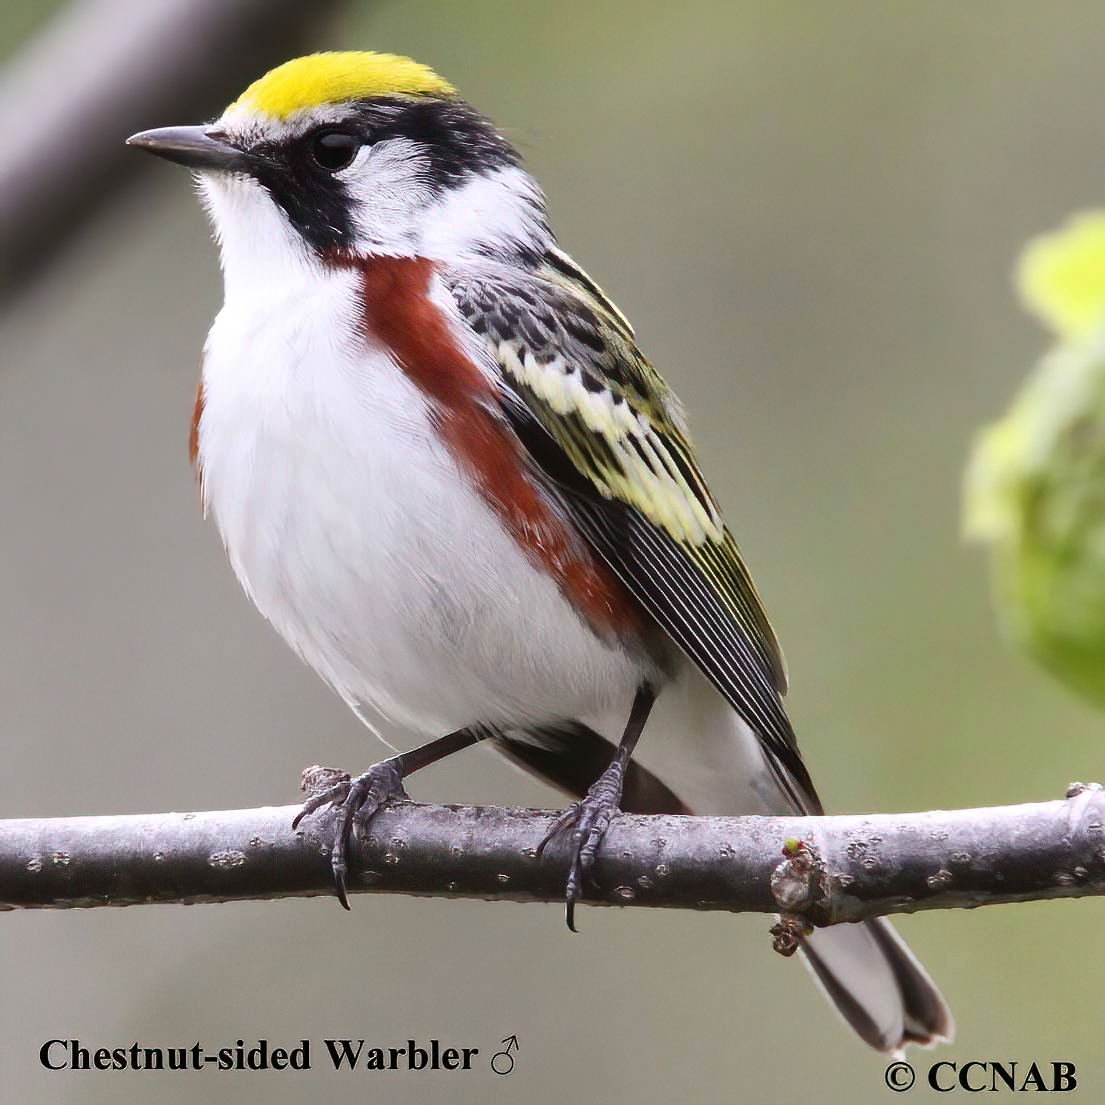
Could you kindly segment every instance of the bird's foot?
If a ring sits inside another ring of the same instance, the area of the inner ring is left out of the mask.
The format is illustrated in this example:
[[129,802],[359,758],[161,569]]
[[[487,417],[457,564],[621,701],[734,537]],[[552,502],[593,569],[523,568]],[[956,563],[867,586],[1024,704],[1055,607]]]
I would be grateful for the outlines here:
[[547,847],[556,837],[570,829],[569,841],[570,863],[566,891],[566,920],[570,931],[576,932],[574,921],[575,904],[581,899],[583,879],[591,870],[599,847],[619,807],[624,781],[625,767],[616,759],[590,788],[585,798],[564,810],[555,821],[537,849],[538,856],[542,855]]
[[312,767],[304,771],[302,789],[309,795],[293,822],[293,830],[308,815],[327,805],[338,809],[331,855],[331,863],[337,897],[345,909],[350,909],[346,892],[347,857],[348,843],[355,823],[363,828],[377,811],[394,800],[410,800],[403,784],[403,776],[395,760],[385,760],[374,765],[357,778],[351,778],[347,773],[328,768]]

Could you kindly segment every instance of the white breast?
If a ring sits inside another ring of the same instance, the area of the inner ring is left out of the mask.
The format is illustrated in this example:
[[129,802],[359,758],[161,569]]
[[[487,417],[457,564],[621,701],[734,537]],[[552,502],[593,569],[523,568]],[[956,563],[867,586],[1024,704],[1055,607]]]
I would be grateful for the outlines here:
[[218,524],[236,574],[257,606],[294,648],[351,704],[367,704],[401,724],[434,735],[477,722],[503,724],[580,717],[627,699],[640,677],[635,660],[597,640],[564,599],[551,579],[535,569],[440,444],[421,394],[382,348],[372,348],[354,329],[355,277],[307,265],[294,281],[287,270],[260,295],[255,282],[245,282],[250,294],[231,295],[210,332],[204,366],[205,405],[198,438],[206,501]]

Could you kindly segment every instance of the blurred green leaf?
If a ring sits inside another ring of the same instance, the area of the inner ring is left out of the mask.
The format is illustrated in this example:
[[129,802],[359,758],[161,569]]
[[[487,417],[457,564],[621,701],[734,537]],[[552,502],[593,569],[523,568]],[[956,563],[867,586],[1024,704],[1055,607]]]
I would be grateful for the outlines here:
[[1017,273],[1025,305],[1056,331],[1060,342],[1042,359],[1003,419],[981,432],[967,470],[964,520],[967,536],[990,544],[996,607],[1006,633],[1065,684],[1105,706],[1105,213],[1093,212],[1075,217],[1059,232],[1036,239],[1026,248]]
[[1105,211],[1090,211],[1073,216],[1062,230],[1035,239],[1026,247],[1018,267],[1018,286],[1026,306],[1064,338],[1089,335],[1101,324],[1105,315]]

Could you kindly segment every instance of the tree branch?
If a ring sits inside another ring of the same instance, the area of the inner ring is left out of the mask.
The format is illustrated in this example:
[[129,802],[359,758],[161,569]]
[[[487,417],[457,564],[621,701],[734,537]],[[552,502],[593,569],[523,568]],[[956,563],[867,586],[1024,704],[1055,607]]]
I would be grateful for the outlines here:
[[[600,850],[587,900],[593,904],[783,913],[820,926],[901,912],[1105,894],[1105,793],[1100,786],[1075,784],[1063,801],[961,811],[806,818],[647,816],[616,817]],[[0,821],[0,909],[206,902],[331,894],[329,846],[333,833],[334,811],[319,811],[293,832],[290,825],[298,806],[219,812]],[[547,811],[403,804],[381,811],[351,847],[349,887],[351,893],[394,893],[494,900],[561,902],[567,872],[562,851],[553,844],[542,862],[534,851],[555,816]]]

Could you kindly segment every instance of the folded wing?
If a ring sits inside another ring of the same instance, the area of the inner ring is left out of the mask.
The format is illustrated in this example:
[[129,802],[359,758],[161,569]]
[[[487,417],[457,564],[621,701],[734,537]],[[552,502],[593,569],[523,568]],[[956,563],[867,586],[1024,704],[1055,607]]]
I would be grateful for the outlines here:
[[565,254],[553,250],[535,270],[489,264],[445,279],[460,312],[501,373],[501,407],[543,479],[560,499],[587,540],[643,606],[758,734],[773,770],[798,811],[813,813],[821,809],[781,701],[787,683],[780,649],[748,573],[695,458],[678,400],[636,347],[629,324],[592,281]]

